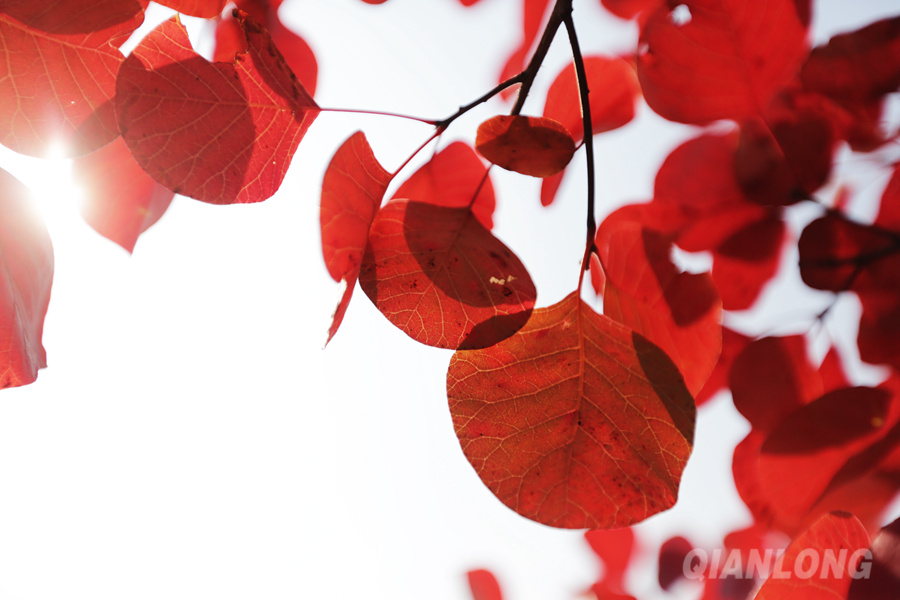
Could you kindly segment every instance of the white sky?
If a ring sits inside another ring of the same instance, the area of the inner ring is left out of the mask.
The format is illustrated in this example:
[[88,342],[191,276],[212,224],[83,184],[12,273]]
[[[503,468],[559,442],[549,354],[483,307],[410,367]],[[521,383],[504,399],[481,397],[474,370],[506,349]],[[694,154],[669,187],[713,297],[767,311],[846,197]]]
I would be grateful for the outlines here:
[[[129,255],[82,224],[64,161],[42,162],[0,153],[0,163],[34,189],[49,225],[56,253],[56,274],[44,339],[50,365],[33,386],[3,391],[0,400],[0,600],[285,599],[469,599],[464,571],[483,566],[496,572],[508,600],[571,599],[595,580],[599,569],[580,532],[556,530],[529,522],[503,507],[479,481],[460,451],[446,406],[445,373],[451,353],[421,346],[392,327],[358,290],[343,325],[327,350],[321,350],[338,290],[322,265],[318,229],[318,193],[324,168],[337,146],[355,130],[363,128],[383,165],[391,171],[430,133],[425,125],[381,117],[323,114],[306,135],[280,193],[258,206],[215,207],[180,198]],[[357,0],[289,2],[283,19],[311,43],[320,61],[319,104],[444,117],[490,88],[518,33],[519,3],[487,0],[467,12],[454,0],[394,0],[374,8]],[[538,285],[540,307],[562,299],[577,283],[584,224],[583,153],[578,154],[556,205],[540,209],[537,180],[496,172],[499,208],[495,233],[521,256]],[[686,533],[699,543],[716,546],[720,534],[749,521],[730,484],[730,449],[747,429],[724,396],[700,413],[696,451],[687,468],[678,507],[638,528],[654,546],[673,533]],[[672,147],[693,129],[662,124],[644,106],[638,122],[598,138],[599,213],[650,195],[653,174]],[[636,35],[630,25],[604,18],[595,0],[575,1],[584,51],[628,52]],[[480,120],[509,109],[494,104],[456,123],[444,140],[471,139]],[[567,57],[558,43],[526,112],[539,113],[545,88]],[[822,5],[838,29],[850,29],[873,19],[840,15],[841,1]],[[661,598],[653,578],[634,576],[632,591],[642,600]],[[856,1],[853,10],[889,15],[895,2]],[[194,27],[198,44],[208,44],[209,29]]]

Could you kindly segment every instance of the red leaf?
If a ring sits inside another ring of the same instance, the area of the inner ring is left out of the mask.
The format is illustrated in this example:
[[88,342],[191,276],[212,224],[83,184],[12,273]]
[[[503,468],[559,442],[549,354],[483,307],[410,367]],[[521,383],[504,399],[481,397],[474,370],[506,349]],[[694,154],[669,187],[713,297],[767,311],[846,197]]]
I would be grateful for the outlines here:
[[0,143],[18,152],[35,156],[44,156],[53,151],[69,157],[88,153],[112,141],[119,132],[112,100],[116,91],[116,75],[124,59],[117,46],[142,23],[146,2],[135,0],[105,0],[87,3],[70,0],[58,0],[50,11],[44,2],[5,3],[0,10],[0,41],[5,49],[0,69]]
[[865,561],[861,564],[858,570],[861,576],[854,579],[850,584],[847,600],[895,600],[897,591],[900,590],[900,518],[881,529],[872,542],[871,547],[871,560]]
[[0,381],[0,389],[28,384],[35,381],[38,370],[46,366],[46,354],[41,342],[44,319],[49,302],[53,273],[54,261],[51,240],[44,224],[32,206],[29,190],[12,175],[0,169],[0,229],[0,309]]
[[786,233],[785,225],[775,214],[750,224],[733,235],[713,251],[713,259],[712,278],[721,296],[723,308],[727,310],[742,310],[750,308],[755,302],[761,292],[764,285],[773,278],[778,268]]
[[671,239],[642,227],[640,223],[627,218],[627,206],[606,218],[598,230],[596,239],[607,278],[604,294],[604,314],[630,327],[660,347],[679,368],[691,393],[695,394],[701,389],[715,366],[721,350],[721,302],[709,274],[683,273],[670,261]]
[[407,199],[454,208],[471,208],[474,215],[483,226],[489,230],[493,227],[492,217],[496,204],[493,186],[488,175],[488,171],[474,150],[464,142],[454,142],[438,153],[404,182],[394,194],[394,198]]
[[623,19],[633,19],[643,12],[645,13],[658,7],[664,0],[601,0],[601,4],[612,14]]
[[82,216],[89,225],[103,236],[120,245],[128,252],[132,252],[139,236],[151,226],[165,213],[173,198],[173,192],[160,185],[147,175],[134,160],[123,140],[119,137],[109,144],[87,155],[74,159],[72,172],[74,180],[82,189],[85,198],[80,208]]
[[[593,91],[588,94],[593,134],[597,134],[618,128],[633,120],[635,113],[635,103],[641,93],[635,72],[629,64],[620,58],[601,56],[585,56],[584,60],[588,89]],[[558,74],[548,91],[544,112],[544,116],[560,122],[569,132],[577,143],[583,138],[582,111],[574,65],[570,64]]]
[[358,277],[372,222],[392,177],[377,161],[363,133],[357,132],[338,149],[326,170],[323,180],[320,210],[320,221],[323,256],[329,273],[335,281],[343,281],[346,287],[335,313],[326,344],[336,333],[348,305]]
[[[238,8],[245,11],[256,21],[265,24],[273,41],[290,68],[310,95],[314,97],[317,83],[318,67],[316,57],[306,41],[283,25],[278,16],[277,7],[264,0],[243,0],[238,3]],[[218,22],[216,29],[216,45],[213,60],[221,62],[234,62],[236,53],[246,52],[248,48],[247,40],[238,21],[229,14]]]
[[[522,29],[523,37],[521,43],[513,52],[502,69],[499,81],[502,82],[514,76],[523,71],[526,65],[526,60],[530,55],[530,50],[535,43],[540,32],[544,18],[551,0],[523,0],[523,25]],[[501,92],[501,96],[506,100],[518,86],[513,86]]]
[[658,582],[661,589],[667,590],[676,582],[685,576],[685,559],[694,548],[693,544],[683,536],[674,536],[663,543],[660,548],[658,562]]
[[244,15],[239,17],[251,50],[235,58],[237,63],[208,63],[192,51],[185,29],[176,19],[164,23],[145,38],[123,64],[118,77],[116,107],[125,140],[140,165],[155,179],[173,191],[208,202],[220,204],[256,202],[268,198],[278,189],[298,144],[317,114],[317,105],[292,74],[266,32]]
[[204,18],[211,18],[219,16],[228,2],[228,0],[155,0],[160,4],[173,9],[182,14],[192,16]]
[[638,56],[638,73],[645,98],[652,109],[665,118],[678,122],[700,124],[720,119],[740,119],[757,114],[783,85],[793,77],[806,53],[806,27],[797,11],[794,0],[684,0],[676,11],[669,8],[673,3],[659,7],[648,19],[641,31],[641,51]]
[[[852,514],[836,512],[823,516],[791,542],[784,554],[780,570],[776,570],[755,596],[756,600],[793,600],[799,598],[806,600],[838,600],[846,598],[858,561],[869,545],[869,537],[864,527]],[[836,560],[829,562],[829,556]]]
[[381,312],[396,326],[421,343],[444,348],[477,348],[491,345],[513,334],[524,325],[531,313],[536,296],[535,287],[527,271],[515,254],[483,227],[470,210],[405,200],[392,200],[379,211],[373,222],[359,280],[363,290]]
[[[759,468],[761,484],[770,495],[778,497],[778,511],[783,518],[799,522],[824,495],[835,477],[846,464],[886,434],[891,424],[887,423],[892,394],[883,389],[854,387],[840,389],[826,394],[794,412],[778,424],[768,436],[761,449]],[[874,464],[860,464],[855,470],[857,477],[874,468]]]
[[858,346],[861,360],[873,364],[889,364],[900,370],[900,347],[897,342],[900,337],[900,295],[897,289],[882,293],[875,291],[859,294],[859,298],[862,306],[862,313],[859,325],[858,340]]
[[862,103],[895,91],[900,87],[900,16],[873,23],[857,31],[836,35],[825,45],[813,49],[802,68],[801,79],[805,88],[847,103]]
[[795,410],[803,406],[824,393],[821,377],[807,357],[805,337],[798,335],[763,338],[748,344],[735,359],[730,372],[730,386],[735,407],[752,425],[755,430],[768,432]]
[[585,531],[585,538],[591,549],[603,563],[604,570],[602,582],[605,588],[620,591],[624,590],[624,578],[635,549],[635,537],[632,528],[626,527],[622,528],[603,530],[597,529]]
[[484,122],[479,126],[476,139],[476,149],[487,159],[502,168],[537,177],[546,177],[562,171],[571,159],[575,151],[575,142],[564,126],[553,120],[540,117],[528,117],[516,115],[498,115]]
[[512,337],[486,349],[457,351],[451,360],[447,380],[450,411],[464,453],[486,485],[504,504],[527,518],[558,528],[611,528],[633,524],[671,506],[675,503],[680,477],[691,449],[695,415],[694,403],[673,363],[654,345],[622,325],[594,312],[573,293],[556,305],[535,311],[525,327]]
[[698,407],[705,403],[721,390],[727,388],[730,374],[734,360],[743,350],[750,341],[748,337],[726,327],[722,327],[722,350],[715,367],[702,389],[695,397],[695,402]]
[[473,600],[502,600],[502,593],[498,582],[495,577],[490,571],[483,569],[478,569],[467,572],[467,576]]

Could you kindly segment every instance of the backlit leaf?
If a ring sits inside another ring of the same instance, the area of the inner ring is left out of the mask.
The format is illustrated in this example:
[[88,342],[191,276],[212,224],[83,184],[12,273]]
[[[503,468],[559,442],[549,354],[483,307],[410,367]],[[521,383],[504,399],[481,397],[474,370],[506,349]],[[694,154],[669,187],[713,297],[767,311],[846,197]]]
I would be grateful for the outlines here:
[[404,198],[447,207],[464,208],[471,207],[472,212],[481,224],[489,230],[493,228],[492,216],[496,205],[494,190],[487,169],[473,149],[463,142],[454,142],[438,153],[404,182],[394,194],[394,198]]
[[117,46],[143,22],[145,2],[136,0],[103,0],[87,3],[76,0],[56,0],[52,2],[4,2],[0,8],[0,41],[4,49],[4,60],[0,62],[0,143],[18,152],[39,157],[54,153],[71,156],[88,153],[112,141],[119,134],[112,100],[116,91],[116,75],[124,58]]
[[385,194],[392,177],[377,161],[363,133],[357,131],[338,149],[326,170],[323,180],[320,210],[320,221],[323,256],[329,273],[335,281],[343,281],[346,287],[335,313],[328,337],[329,341],[337,331],[355,286],[368,240],[370,226]]
[[786,550],[776,570],[764,584],[756,596],[756,600],[841,600],[845,599],[858,564],[869,545],[869,537],[864,527],[853,515],[845,512],[837,512],[823,516],[792,541]]
[[777,90],[794,76],[806,52],[806,26],[798,13],[796,0],[684,0],[675,10],[674,3],[666,3],[651,14],[641,30],[641,50],[638,55],[638,73],[645,98],[652,109],[665,118],[678,122],[701,124],[720,119],[739,119],[756,114],[766,106]]
[[384,206],[377,214],[372,225],[359,279],[361,287],[376,306],[393,324],[421,343],[444,348],[479,348],[492,345],[518,331],[528,320],[535,302],[536,290],[526,269],[512,251],[490,233],[467,208],[454,208],[396,198]]
[[691,393],[696,394],[703,386],[716,364],[722,346],[721,319],[721,302],[709,274],[681,273],[670,260],[671,238],[644,228],[639,222],[628,219],[626,206],[607,217],[598,229],[596,242],[601,254],[607,278],[604,294],[604,314],[630,327],[660,347],[679,368]]
[[100,234],[118,244],[129,252],[133,250],[139,236],[151,226],[165,213],[173,198],[173,192],[157,183],[145,173],[135,161],[123,140],[119,137],[109,144],[89,154],[75,159],[73,163],[73,179],[81,189],[83,200],[80,206],[81,213],[86,222]]
[[551,119],[516,115],[498,115],[484,122],[479,126],[476,139],[476,148],[486,159],[505,169],[537,177],[545,177],[560,172],[570,162],[575,150],[575,143],[568,131],[563,125]]
[[228,2],[228,0],[156,0],[158,3],[173,9],[182,14],[192,16],[204,18],[211,18],[219,16]]
[[46,353],[42,343],[43,324],[49,301],[54,267],[53,249],[46,227],[31,203],[30,193],[26,187],[9,173],[0,169],[0,268],[0,355],[0,389],[29,384],[36,380],[38,370],[46,366]]
[[485,569],[478,569],[467,572],[467,577],[473,600],[502,600],[502,593],[498,582],[493,574],[489,571]]
[[249,18],[238,16],[249,44],[248,53],[237,55],[235,63],[209,63],[193,52],[184,27],[175,19],[163,23],[143,40],[123,64],[119,74],[116,99],[117,113],[124,138],[139,164],[155,179],[177,193],[218,204],[258,202],[274,194],[280,185],[296,148],[318,111],[316,104],[294,76],[264,30]]
[[[596,134],[616,129],[630,122],[635,116],[635,104],[640,95],[640,89],[634,69],[621,58],[602,56],[584,56],[584,64],[589,92],[588,96],[591,116],[592,132]],[[570,133],[576,143],[583,138],[581,104],[574,64],[570,64],[558,74],[548,91],[544,112],[544,116],[560,122]]]
[[483,350],[460,350],[452,357],[447,378],[450,412],[464,453],[486,485],[504,504],[527,518],[558,528],[612,528],[636,523],[675,504],[679,482],[692,445],[695,414],[694,403],[676,367],[656,346],[621,324],[594,312],[574,293],[553,306],[536,310],[524,328],[511,338]]

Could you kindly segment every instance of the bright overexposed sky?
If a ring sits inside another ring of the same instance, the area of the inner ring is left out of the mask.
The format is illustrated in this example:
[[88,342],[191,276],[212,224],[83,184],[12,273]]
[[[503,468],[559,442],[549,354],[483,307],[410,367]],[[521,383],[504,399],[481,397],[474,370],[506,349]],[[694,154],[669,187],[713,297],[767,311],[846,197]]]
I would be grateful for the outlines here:
[[[394,170],[431,132],[424,124],[376,116],[322,113],[303,141],[281,190],[268,201],[252,206],[211,206],[181,197],[139,241],[132,256],[81,222],[67,161],[25,159],[3,150],[0,164],[32,187],[54,242],[57,269],[43,337],[49,364],[32,386],[0,391],[0,600],[315,599],[468,600],[464,571],[483,566],[496,572],[508,600],[548,600],[574,598],[597,578],[599,567],[578,531],[557,530],[525,520],[504,507],[481,483],[459,449],[447,407],[444,378],[451,353],[417,344],[387,322],[358,290],[336,339],[322,349],[338,290],[322,264],[318,227],[318,201],[323,171],[336,147],[357,129],[363,129],[385,168]],[[310,43],[320,62],[318,101],[323,106],[384,110],[432,118],[445,117],[490,88],[519,35],[521,2],[486,0],[467,10],[455,0],[394,0],[375,7],[356,0],[286,0],[282,19]],[[499,200],[495,233],[519,255],[537,283],[539,307],[557,302],[576,287],[584,237],[583,153],[579,153],[554,206],[540,208],[538,180],[492,171]],[[638,526],[652,553],[666,537],[680,532],[709,547],[720,543],[718,536],[750,522],[730,483],[731,448],[748,429],[724,395],[700,412],[695,455],[688,464],[677,508]],[[665,123],[643,106],[635,123],[598,137],[598,210],[601,215],[626,202],[650,199],[654,172],[670,150],[697,129]],[[576,18],[585,52],[627,53],[636,44],[634,26],[605,16],[597,0],[575,0]],[[897,10],[891,1],[829,2],[819,3],[830,31],[851,29]],[[442,141],[472,140],[477,123],[509,108],[497,101],[457,121]],[[539,113],[547,84],[567,60],[565,45],[557,43],[525,113]],[[664,598],[652,578],[634,572],[632,592],[642,600]],[[211,28],[187,19],[198,48],[209,48]],[[170,13],[154,5],[148,18],[158,22]],[[648,553],[635,566],[651,569],[656,557]]]

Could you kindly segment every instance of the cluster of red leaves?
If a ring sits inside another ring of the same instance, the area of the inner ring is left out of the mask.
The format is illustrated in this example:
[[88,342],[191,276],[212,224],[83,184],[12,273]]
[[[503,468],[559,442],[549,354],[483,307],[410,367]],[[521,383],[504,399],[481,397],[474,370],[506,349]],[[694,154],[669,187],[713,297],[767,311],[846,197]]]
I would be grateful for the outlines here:
[[[640,32],[634,57],[579,56],[552,81],[541,116],[497,115],[479,126],[473,147],[461,141],[446,145],[410,174],[385,170],[360,131],[339,147],[324,175],[321,202],[322,249],[329,274],[345,287],[328,335],[335,336],[357,284],[389,321],[420,343],[452,350],[446,394],[461,449],[490,490],[511,509],[540,523],[567,528],[624,528],[673,505],[692,445],[696,407],[726,385],[753,429],[734,452],[734,477],[738,490],[761,530],[779,530],[795,538],[787,553],[837,540],[854,548],[866,547],[900,486],[900,262],[900,168],[894,172],[873,223],[855,222],[836,199],[799,235],[799,273],[810,288],[857,295],[863,306],[858,340],[862,359],[892,369],[880,386],[855,385],[832,352],[820,368],[810,364],[802,337],[753,339],[721,327],[723,313],[751,308],[777,272],[792,238],[786,217],[789,205],[818,202],[816,195],[830,179],[837,149],[870,154],[893,138],[881,129],[886,96],[900,87],[900,17],[888,19],[809,48],[810,0],[601,0],[613,14],[636,21]],[[318,109],[313,97],[317,66],[309,46],[278,21],[279,0],[241,0],[231,15],[221,16],[225,0],[168,0],[162,3],[185,14],[217,20],[215,63],[198,56],[176,17],[149,33],[126,58],[118,49],[142,22],[147,0],[0,2],[0,35],[8,54],[0,70],[0,144],[37,157],[61,147],[89,195],[84,216],[94,227],[129,250],[178,193],[214,204],[259,202],[274,194]],[[541,203],[552,203],[567,166],[580,146],[631,121],[640,97],[663,118],[706,128],[670,153],[657,173],[652,201],[614,210],[587,241],[584,266],[603,305],[602,315],[581,298],[581,285],[561,302],[536,309],[537,288],[517,255],[492,233],[495,200],[488,164],[542,179]],[[5,285],[0,292],[3,386],[29,384],[46,362],[40,340],[54,266],[49,236],[28,210],[22,187],[4,173],[2,260]],[[523,0],[523,38],[501,69],[501,80],[531,88],[533,48],[559,27],[571,3]],[[601,552],[608,574],[592,590],[601,598],[628,598],[621,582],[631,542],[623,564]],[[710,273],[685,273],[672,258],[674,248],[711,256]],[[474,594],[499,599],[499,587],[480,573],[472,576]],[[763,598],[783,598],[800,583],[766,583]],[[742,598],[749,592],[708,585],[706,598]],[[854,590],[846,576],[829,592],[843,599]],[[687,551],[682,540],[664,548],[667,558]],[[434,124],[441,135],[458,115]],[[516,86],[502,84],[494,93],[510,94]]]

